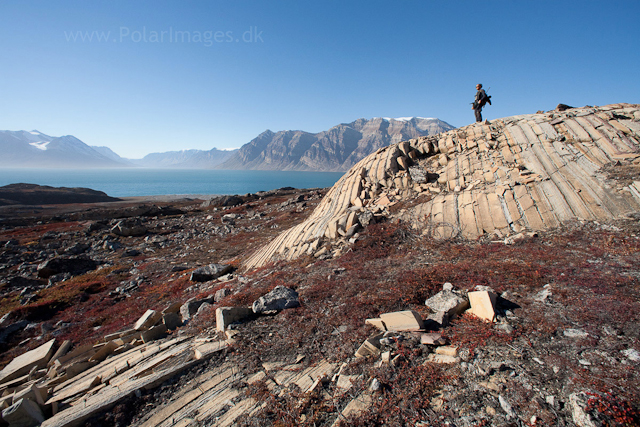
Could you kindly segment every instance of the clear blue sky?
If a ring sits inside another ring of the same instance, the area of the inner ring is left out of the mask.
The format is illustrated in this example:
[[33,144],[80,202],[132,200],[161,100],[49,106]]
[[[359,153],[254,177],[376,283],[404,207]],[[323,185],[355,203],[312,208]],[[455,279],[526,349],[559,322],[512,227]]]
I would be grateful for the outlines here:
[[552,109],[560,102],[577,106],[623,102],[640,103],[640,1],[442,1],[229,1],[58,1],[0,0],[0,130],[37,130],[53,136],[72,134],[90,145],[106,145],[124,157],[138,158],[152,152],[187,149],[235,148],[266,130],[298,129],[316,132],[359,118],[415,116],[439,118],[457,127],[474,121],[470,106],[478,81],[484,84],[494,101],[483,113],[488,119]]

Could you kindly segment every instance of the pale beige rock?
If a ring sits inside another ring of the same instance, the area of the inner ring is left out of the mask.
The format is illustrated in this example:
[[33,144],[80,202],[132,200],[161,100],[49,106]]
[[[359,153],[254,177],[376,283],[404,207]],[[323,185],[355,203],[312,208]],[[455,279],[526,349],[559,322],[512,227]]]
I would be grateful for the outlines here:
[[220,307],[216,309],[216,326],[217,330],[223,332],[227,328],[229,324],[240,321],[246,318],[250,317],[254,315],[253,310],[249,307]]
[[181,307],[183,303],[181,302],[175,302],[171,304],[169,304],[164,310],[163,308],[162,314],[177,313],[179,313]]
[[44,406],[46,401],[48,400],[48,395],[46,387],[39,386],[35,383],[33,383],[23,389],[19,391],[14,392],[12,403],[13,404],[17,403],[20,399],[28,399],[36,403],[40,406]]
[[47,366],[51,366],[55,361],[61,357],[62,357],[67,354],[69,350],[72,346],[72,342],[69,340],[65,340],[51,358],[47,365]]
[[378,318],[371,318],[365,320],[365,324],[370,325],[382,331],[386,331],[387,329],[382,319]]
[[35,349],[27,352],[15,358],[0,371],[0,384],[4,383],[28,373],[33,367],[42,368],[46,367],[53,353],[55,343],[55,339],[53,339]]
[[[474,239],[484,234],[493,233],[508,235],[510,231],[541,230],[556,227],[564,221],[583,218],[593,220],[621,217],[640,210],[640,192],[634,185],[621,192],[593,172],[611,161],[630,162],[640,151],[638,140],[608,123],[617,109],[628,117],[627,104],[571,110],[576,116],[560,118],[554,123],[554,117],[546,114],[521,115],[494,121],[489,125],[472,125],[445,133],[435,138],[402,143],[403,150],[398,143],[382,148],[361,161],[338,181],[305,222],[290,229],[251,256],[243,265],[247,268],[257,267],[284,254],[288,260],[305,254],[304,247],[312,238],[327,237],[332,243],[344,236],[348,227],[343,227],[343,232],[328,230],[330,223],[350,213],[351,201],[358,197],[364,204],[370,200],[376,206],[390,206],[394,203],[414,203],[416,192],[429,187],[414,187],[404,172],[397,172],[410,158],[422,166],[429,163],[437,171],[440,188],[450,194],[439,209],[440,216],[438,220],[460,230],[460,236]],[[434,202],[425,200],[404,212],[384,212],[383,216],[406,220],[418,228],[425,228],[420,222],[425,218],[434,219],[434,215],[420,215],[423,205]],[[640,125],[634,116],[618,126],[637,135]],[[567,155],[574,152],[580,155],[576,158]],[[563,135],[570,143],[558,140]],[[432,154],[431,143],[434,151],[444,155]],[[520,169],[532,172],[520,174]]]
[[427,361],[430,362],[442,364],[455,364],[460,362],[460,359],[458,357],[446,355],[438,354],[431,354],[427,357]]
[[436,354],[449,356],[456,357],[458,354],[458,348],[454,346],[442,346],[437,348],[436,348],[435,352]]
[[160,321],[162,317],[162,313],[154,310],[149,309],[141,316],[135,324],[134,327],[135,330],[139,331],[148,329],[153,326]]
[[421,344],[428,345],[444,345],[446,341],[445,340],[440,333],[421,333],[420,336]]
[[113,341],[109,341],[109,342],[97,348],[97,352],[87,360],[92,361],[97,361],[99,362],[104,360],[120,345]]
[[345,390],[345,391],[350,389],[353,387],[353,383],[360,377],[357,375],[340,375],[337,380],[336,385],[337,388]]
[[10,427],[26,427],[37,426],[45,420],[44,416],[38,404],[28,399],[19,399],[17,402],[2,411],[2,419],[9,424]]
[[380,318],[384,323],[388,331],[408,331],[424,329],[424,323],[419,313],[412,310],[407,310],[403,311],[395,312],[381,314]]
[[[369,408],[373,402],[371,395],[367,392],[364,392],[352,400],[344,409],[341,414],[342,418],[343,419],[347,417],[354,416],[358,414],[363,412]],[[341,420],[340,416],[336,421]],[[332,424],[336,426],[336,423]]]
[[469,292],[468,295],[471,307],[469,312],[481,319],[491,322],[495,319],[495,308],[497,299],[497,295],[495,293],[487,291],[476,291],[474,292]]
[[365,340],[358,350],[357,350],[355,354],[357,358],[369,356],[378,356],[380,353],[380,340],[384,334],[378,334]]

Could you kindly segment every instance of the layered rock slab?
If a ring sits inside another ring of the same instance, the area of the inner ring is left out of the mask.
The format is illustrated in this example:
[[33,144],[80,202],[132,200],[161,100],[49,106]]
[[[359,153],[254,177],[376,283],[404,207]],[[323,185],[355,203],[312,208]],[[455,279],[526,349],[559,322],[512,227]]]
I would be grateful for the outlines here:
[[[361,160],[336,183],[306,221],[284,232],[245,260],[244,268],[253,268],[281,259],[293,259],[303,255],[327,253],[325,244],[342,245],[360,226],[358,219],[373,215],[401,218],[434,239],[461,237],[472,239],[488,234],[504,237],[527,230],[534,231],[552,229],[569,220],[607,220],[625,216],[640,210],[640,193],[634,183],[615,188],[601,171],[603,166],[614,164],[640,164],[640,105],[615,104],[601,107],[588,107],[509,117],[488,123],[478,123],[436,135],[418,138],[385,147]],[[426,196],[404,211],[392,214],[388,208],[397,202],[414,202],[421,195]],[[425,173],[417,173],[415,168],[421,168]]]

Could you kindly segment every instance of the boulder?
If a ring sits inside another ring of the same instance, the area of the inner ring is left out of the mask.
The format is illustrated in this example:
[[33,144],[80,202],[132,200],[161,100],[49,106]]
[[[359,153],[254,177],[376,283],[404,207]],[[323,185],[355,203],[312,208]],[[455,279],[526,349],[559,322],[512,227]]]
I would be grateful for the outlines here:
[[111,233],[120,236],[128,237],[141,236],[145,235],[147,231],[146,227],[143,225],[139,219],[126,219],[120,221],[111,229]]
[[192,272],[190,280],[197,282],[204,282],[216,279],[220,276],[224,275],[232,269],[232,266],[228,265],[220,264],[209,264],[209,265],[197,268]]
[[243,320],[254,315],[254,310],[248,307],[220,307],[216,309],[216,327],[219,332],[224,332],[228,326],[232,323],[238,322]]
[[180,315],[174,312],[170,312],[163,315],[162,320],[163,318],[163,323],[167,328],[169,330],[174,330],[181,326],[182,326],[182,321]]
[[280,310],[297,307],[300,305],[297,292],[292,289],[282,286],[278,286],[272,290],[272,291],[255,301],[252,306],[253,312],[257,314],[269,311]]
[[216,197],[202,203],[201,207],[223,207],[236,206],[244,203],[243,199],[238,196],[232,195],[228,195],[226,196],[222,196]]
[[9,423],[10,427],[31,427],[40,425],[45,419],[41,409],[36,403],[28,399],[22,398],[12,405],[2,411],[2,418],[5,422]]
[[68,273],[76,275],[85,273],[97,269],[98,263],[90,258],[82,257],[55,257],[42,263],[37,267],[38,277],[45,278],[58,274],[64,273]]
[[189,300],[183,304],[180,308],[180,314],[183,322],[187,321],[196,315],[201,305],[205,303],[210,303],[211,299],[205,298],[207,299],[198,299],[200,300],[193,299]]
[[460,314],[469,307],[469,301],[461,293],[453,289],[453,285],[450,283],[444,283],[442,291],[425,301],[425,305],[435,312],[435,315],[429,316],[429,319],[433,320],[439,323],[443,326],[447,325],[450,319]]

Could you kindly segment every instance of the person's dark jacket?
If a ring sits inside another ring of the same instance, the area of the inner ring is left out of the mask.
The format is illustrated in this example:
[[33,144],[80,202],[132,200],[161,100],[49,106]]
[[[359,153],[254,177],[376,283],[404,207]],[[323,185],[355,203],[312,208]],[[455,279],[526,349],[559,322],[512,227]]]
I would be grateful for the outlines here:
[[482,108],[485,104],[488,98],[484,89],[479,89],[476,94],[473,106],[474,106],[474,109],[478,108]]

